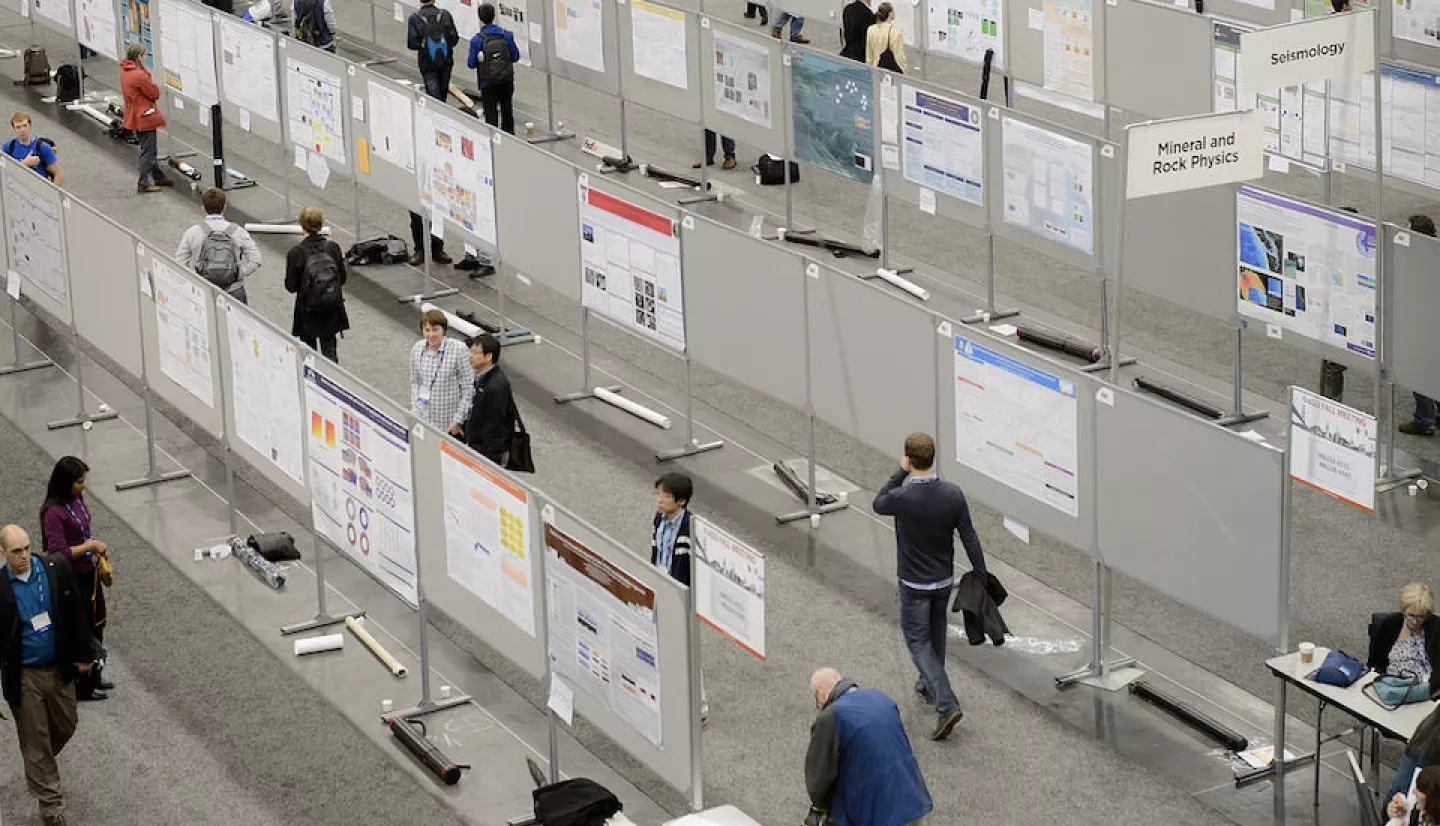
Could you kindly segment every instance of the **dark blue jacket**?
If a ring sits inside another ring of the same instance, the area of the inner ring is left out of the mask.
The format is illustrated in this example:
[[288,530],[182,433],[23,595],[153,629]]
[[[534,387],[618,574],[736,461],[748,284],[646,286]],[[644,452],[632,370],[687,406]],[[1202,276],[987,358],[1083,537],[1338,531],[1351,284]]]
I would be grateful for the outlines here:
[[[482,27],[479,33],[471,38],[467,66],[471,69],[478,69],[484,42],[487,36],[503,36],[507,44],[511,60],[516,64],[520,59],[520,53],[512,32],[498,25],[492,23]],[[478,79],[479,87],[483,89],[488,86],[488,81]]]
[[[691,585],[691,550],[692,546],[690,513],[688,508],[682,511],[672,556],[668,568],[668,573],[671,578],[687,586]],[[659,560],[659,549],[656,537],[663,516],[657,511],[652,522],[651,565],[657,565]]]
[[901,826],[920,819],[934,808],[894,700],[880,690],[859,688],[854,682],[846,680],[839,683],[812,725],[810,744],[806,760],[806,784],[813,806],[828,811],[836,826]]

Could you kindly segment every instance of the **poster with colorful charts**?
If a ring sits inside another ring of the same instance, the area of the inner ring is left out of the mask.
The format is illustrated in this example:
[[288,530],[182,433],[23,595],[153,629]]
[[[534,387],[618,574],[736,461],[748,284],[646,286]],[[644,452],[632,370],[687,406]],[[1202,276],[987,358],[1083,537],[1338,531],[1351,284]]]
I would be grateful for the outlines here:
[[286,109],[291,143],[341,165],[347,163],[343,127],[344,112],[341,77],[288,55],[286,59]]
[[619,325],[683,353],[686,347],[680,252],[676,221],[583,184],[579,190],[582,280],[582,305],[602,314]]
[[1094,254],[1093,148],[1088,144],[1006,116],[1003,121],[1002,146],[1004,222],[1024,228],[1036,235],[1089,255]]
[[[278,85],[276,81],[275,42],[272,33],[227,16],[220,17],[220,34],[222,61],[221,67],[224,95],[227,101],[252,115],[271,122],[278,122]],[[242,117],[242,122],[248,122],[248,117]]]
[[146,55],[144,62],[147,69],[154,70],[154,51],[152,40],[151,0],[121,0],[123,46],[140,45],[145,47]]
[[162,373],[208,407],[214,405],[209,316],[207,310],[207,292],[192,278],[188,278],[157,258],[152,258],[150,274]]
[[867,185],[874,176],[875,112],[872,69],[849,59],[796,49],[791,56],[791,67],[795,156],[798,160]]
[[772,128],[771,71],[770,52],[765,46],[716,30],[713,35],[714,49],[714,101],[716,109],[767,129]]
[[950,57],[977,64],[983,63],[986,51],[994,50],[993,67],[998,70],[1004,67],[1002,5],[1001,0],[929,0],[928,50]]
[[410,432],[405,423],[392,418],[311,363],[304,367],[306,438],[308,450],[313,519],[316,531],[352,560],[412,606],[418,608],[418,599]]
[[1374,512],[1376,489],[1376,450],[1378,431],[1375,417],[1301,388],[1292,386],[1289,446],[1291,479],[1369,512]]
[[116,7],[113,0],[76,0],[77,24],[77,39],[85,46],[113,60],[119,61],[119,26],[116,16]]
[[529,496],[526,490],[503,476],[498,470],[447,440],[441,442],[441,458],[448,576],[534,639],[535,635],[535,587],[529,550],[531,533]]
[[1094,99],[1094,44],[1093,9],[1091,0],[1043,0],[1044,88],[1089,101]]
[[301,432],[303,426],[301,394],[297,382],[298,357],[296,345],[227,300],[224,305],[229,339],[229,351],[232,385],[229,400],[233,406],[235,435],[258,454],[268,460],[297,484],[304,484],[304,447]]
[[707,520],[692,518],[699,552],[694,561],[695,610],[702,621],[758,659],[765,660],[765,559],[763,555]]
[[193,8],[171,0],[159,0],[161,46],[162,86],[200,105],[212,107],[218,100],[217,76],[214,55],[214,32],[209,8]]
[[425,99],[415,110],[416,145],[418,169],[416,177],[421,201],[431,216],[441,215],[454,225],[490,245],[497,244],[492,146],[489,134],[477,128],[475,119],[462,119]]

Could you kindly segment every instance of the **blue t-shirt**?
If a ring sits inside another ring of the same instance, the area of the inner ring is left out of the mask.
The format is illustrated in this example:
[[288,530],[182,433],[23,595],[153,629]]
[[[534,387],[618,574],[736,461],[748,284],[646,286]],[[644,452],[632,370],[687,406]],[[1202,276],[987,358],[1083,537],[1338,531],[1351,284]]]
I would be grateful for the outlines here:
[[45,175],[48,168],[57,162],[57,158],[52,147],[35,136],[30,144],[22,144],[18,138],[11,138],[2,145],[5,153],[16,160],[22,161],[32,154],[38,154],[41,163],[32,168],[38,174]]

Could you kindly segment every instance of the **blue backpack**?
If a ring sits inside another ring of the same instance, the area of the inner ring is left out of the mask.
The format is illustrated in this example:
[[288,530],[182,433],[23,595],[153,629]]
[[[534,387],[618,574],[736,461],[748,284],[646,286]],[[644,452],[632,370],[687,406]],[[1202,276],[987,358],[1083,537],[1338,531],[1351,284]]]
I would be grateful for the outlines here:
[[[423,38],[420,54],[422,63],[428,68],[444,68],[453,64],[453,58],[447,32],[448,12],[431,6],[418,11],[424,25]],[[426,15],[426,11],[432,12]]]

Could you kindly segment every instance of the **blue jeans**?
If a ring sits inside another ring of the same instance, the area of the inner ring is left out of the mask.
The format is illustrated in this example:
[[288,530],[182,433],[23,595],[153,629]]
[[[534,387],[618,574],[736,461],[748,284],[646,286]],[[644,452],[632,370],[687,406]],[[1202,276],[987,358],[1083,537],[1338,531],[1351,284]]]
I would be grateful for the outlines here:
[[[707,129],[704,133],[705,149],[705,160],[707,164],[713,164],[716,150],[717,134],[712,130]],[[725,136],[718,136],[725,159],[734,159],[736,155],[736,145],[733,139]]]
[[796,16],[784,11],[780,11],[777,13],[772,14],[772,28],[778,30],[783,28],[787,22],[791,22],[790,37],[793,38],[799,35],[803,28],[806,19],[802,16]]
[[1422,751],[1419,759],[1405,756],[1395,774],[1391,787],[1381,800],[1382,804],[1387,804],[1397,794],[1406,795],[1409,791],[1415,772],[1421,768],[1424,755]]
[[1423,428],[1434,428],[1437,420],[1437,404],[1436,400],[1418,393],[1414,393],[1415,410],[1414,415],[1414,423]]
[[950,683],[944,667],[947,630],[947,603],[952,588],[947,587],[931,591],[914,590],[902,584],[898,586],[900,624],[903,637],[927,694],[935,703],[937,711],[942,717],[960,708]]
[[441,101],[447,100],[449,93],[448,89],[453,67],[429,72],[421,72],[426,94],[431,97]]

